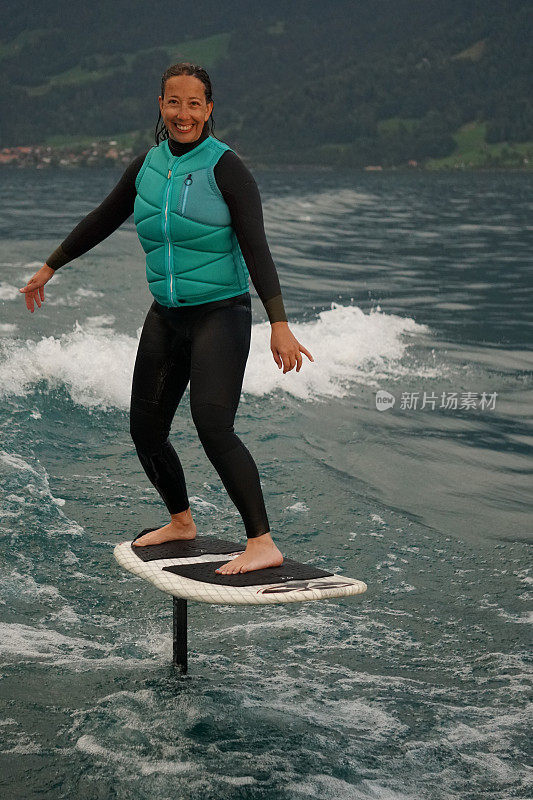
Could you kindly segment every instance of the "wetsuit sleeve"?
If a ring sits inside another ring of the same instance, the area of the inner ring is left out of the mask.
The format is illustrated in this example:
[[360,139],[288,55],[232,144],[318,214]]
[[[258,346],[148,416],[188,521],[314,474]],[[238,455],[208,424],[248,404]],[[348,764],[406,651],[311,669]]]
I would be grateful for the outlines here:
[[126,169],[117,184],[100,205],[83,218],[45,262],[49,266],[56,271],[62,266],[70,262],[94,247],[117,229],[133,212],[136,193],[135,179],[146,157],[146,153],[135,158]]
[[215,165],[214,174],[217,184],[230,211],[233,226],[254,287],[264,306],[270,322],[287,321],[278,275],[266,238],[260,194],[254,177],[242,161],[234,152],[226,150]]

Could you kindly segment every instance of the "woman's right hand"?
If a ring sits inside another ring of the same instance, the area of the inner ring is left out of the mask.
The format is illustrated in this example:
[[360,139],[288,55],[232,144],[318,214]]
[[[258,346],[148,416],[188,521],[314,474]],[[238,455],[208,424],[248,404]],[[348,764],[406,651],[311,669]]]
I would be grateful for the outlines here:
[[25,299],[28,310],[32,313],[34,312],[34,300],[40,308],[44,298],[44,286],[56,272],[45,263],[43,267],[33,275],[25,287],[19,289],[20,292],[25,293]]

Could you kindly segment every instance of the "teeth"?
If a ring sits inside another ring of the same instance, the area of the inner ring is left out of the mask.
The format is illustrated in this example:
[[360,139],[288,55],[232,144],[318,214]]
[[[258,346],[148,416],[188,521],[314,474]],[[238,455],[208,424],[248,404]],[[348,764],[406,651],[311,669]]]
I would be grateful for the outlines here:
[[192,125],[186,126],[181,126],[176,124],[176,126],[179,130],[184,131],[186,131],[192,128]]

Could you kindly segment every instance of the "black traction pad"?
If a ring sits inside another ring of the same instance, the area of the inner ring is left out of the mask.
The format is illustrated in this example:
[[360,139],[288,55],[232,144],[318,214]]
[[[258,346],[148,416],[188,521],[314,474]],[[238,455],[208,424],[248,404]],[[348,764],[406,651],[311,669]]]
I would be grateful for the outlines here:
[[[131,548],[138,558],[145,562],[162,559],[185,558],[211,554],[227,554],[245,551],[245,547],[239,543],[207,537],[198,536],[194,539],[187,541],[174,540],[157,545],[136,546],[132,544]],[[158,528],[151,528],[144,530],[135,537],[133,541],[145,534]]]
[[278,567],[270,567],[245,573],[239,573],[226,575],[217,573],[213,571],[227,561],[194,563],[186,565],[176,565],[163,567],[163,571],[167,571],[177,575],[204,583],[238,587],[269,584],[292,581],[307,580],[325,577],[333,577],[332,573],[326,572],[290,559],[285,559],[282,565]]

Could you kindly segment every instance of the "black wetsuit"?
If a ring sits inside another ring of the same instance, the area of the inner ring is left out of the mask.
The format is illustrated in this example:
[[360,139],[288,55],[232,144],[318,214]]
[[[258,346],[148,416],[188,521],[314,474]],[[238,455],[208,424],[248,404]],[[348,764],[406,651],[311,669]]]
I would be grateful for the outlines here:
[[[203,447],[242,517],[248,538],[259,536],[270,530],[257,467],[251,454],[234,432],[234,420],[240,397],[251,336],[251,299],[248,291],[235,297],[187,307],[166,308],[154,300],[144,322],[134,368],[130,409],[130,433],[143,468],[171,514],[185,511],[189,506],[184,472],[178,456],[169,440],[170,427],[178,405],[189,382],[191,414]],[[215,178],[230,211],[234,228],[253,283],[272,323],[286,320],[278,277],[265,237],[260,197],[254,178],[236,154],[226,150],[214,168]],[[132,161],[114,189],[97,208],[81,221],[45,263],[56,270],[93,247],[109,235],[131,215],[136,194],[135,179],[145,159],[145,153]],[[181,155],[201,143],[209,133],[206,126],[196,142],[185,145],[169,139],[172,155]]]

